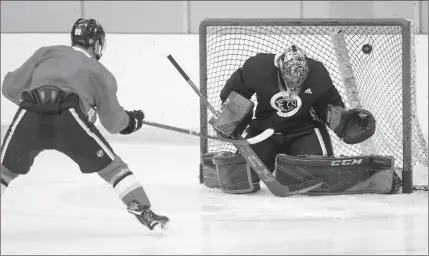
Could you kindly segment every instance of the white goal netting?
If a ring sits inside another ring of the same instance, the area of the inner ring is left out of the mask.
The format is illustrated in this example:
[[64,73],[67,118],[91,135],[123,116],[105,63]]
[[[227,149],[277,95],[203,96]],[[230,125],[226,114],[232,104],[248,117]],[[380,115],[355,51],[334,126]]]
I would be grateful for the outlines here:
[[[264,21],[246,21],[242,22],[238,21],[212,21],[203,22],[200,32],[201,48],[201,89],[216,110],[221,104],[219,94],[229,76],[250,57],[262,52],[269,53],[282,53],[287,46],[294,44],[305,50],[308,56],[324,63],[330,73],[331,78],[349,108],[351,103],[346,96],[344,83],[331,36],[333,31],[341,29],[344,37],[362,107],[372,112],[377,121],[377,130],[372,139],[374,154],[395,156],[395,166],[401,169],[409,163],[413,166],[426,166],[425,178],[427,175],[427,143],[422,134],[416,112],[415,65],[414,38],[410,25],[407,29],[406,23],[398,22],[371,23],[367,21],[361,24],[351,22],[340,22],[334,25],[312,24],[299,24],[288,21],[274,23],[269,20],[265,26]],[[333,143],[335,155],[357,155],[363,153],[360,145],[347,145],[341,141],[330,131]],[[236,149],[230,144],[212,140],[206,141],[202,140],[202,153],[221,151],[233,151]],[[203,116],[201,127],[202,131],[206,130],[210,135],[215,133],[206,122],[212,115],[208,110],[201,108]],[[361,48],[368,45],[372,47],[371,53],[364,53]],[[404,151],[407,147],[411,147],[411,160]],[[414,182],[427,184],[427,180]],[[411,135],[403,132],[407,131],[411,130]]]

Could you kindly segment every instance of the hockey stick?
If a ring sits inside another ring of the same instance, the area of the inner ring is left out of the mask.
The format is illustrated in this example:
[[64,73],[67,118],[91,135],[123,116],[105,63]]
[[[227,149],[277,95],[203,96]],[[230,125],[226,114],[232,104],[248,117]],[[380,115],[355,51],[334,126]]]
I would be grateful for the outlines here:
[[[241,154],[246,160],[246,161],[252,168],[257,174],[259,178],[263,181],[269,190],[275,195],[281,197],[286,197],[294,195],[306,193],[316,188],[320,187],[324,182],[320,179],[316,179],[307,181],[298,185],[287,186],[280,184],[274,176],[266,167],[260,159],[249,145],[241,145],[234,143],[234,139],[232,144],[236,147]],[[207,108],[215,115],[217,114],[215,109],[201,93],[195,84],[191,80],[189,77],[171,55],[166,58],[168,58],[173,65],[186,81],[198,95]]]
[[272,129],[268,129],[256,136],[248,139],[238,139],[240,140],[229,139],[218,137],[212,136],[194,131],[181,128],[167,125],[143,120],[142,123],[143,124],[160,128],[173,131],[190,135],[204,138],[216,140],[225,142],[229,143],[233,143],[239,145],[246,145],[255,144],[260,142],[270,137],[274,132]]

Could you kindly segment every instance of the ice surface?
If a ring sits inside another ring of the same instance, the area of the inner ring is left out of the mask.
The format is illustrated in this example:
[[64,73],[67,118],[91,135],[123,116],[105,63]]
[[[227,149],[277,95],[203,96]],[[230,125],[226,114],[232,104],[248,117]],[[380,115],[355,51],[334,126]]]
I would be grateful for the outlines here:
[[331,254],[428,254],[428,192],[394,195],[372,195],[276,198],[264,187],[260,192],[253,195],[228,195],[198,184],[197,179],[199,156],[198,144],[184,144],[122,143],[116,142],[112,144],[117,153],[128,163],[131,169],[143,184],[152,202],[154,211],[169,216],[171,220],[170,228],[164,235],[158,235],[145,228],[127,212],[111,187],[94,174],[82,175],[75,164],[65,156],[55,152],[45,151],[36,160],[30,173],[15,180],[8,189],[1,202],[1,254],[116,254],[120,255],[137,254]]
[[[80,173],[76,164],[60,153],[45,151],[37,158],[30,173],[14,181],[1,199],[1,254],[42,254],[96,254],[100,255],[159,254],[390,254],[428,254],[428,192],[419,192],[411,194],[310,197],[275,198],[264,186],[260,192],[253,195],[228,195],[198,184],[199,145],[198,138],[146,127],[134,135],[109,137],[115,150],[129,165],[131,169],[143,184],[153,204],[155,212],[171,217],[171,229],[162,236],[150,232],[129,214],[110,186],[96,175],[84,175]],[[109,35],[109,44],[131,49],[137,45],[141,48],[132,55],[125,55],[120,51],[107,51],[103,60],[116,76],[120,86],[119,97],[128,109],[143,108],[149,120],[195,130],[199,128],[199,101],[166,58],[169,53],[175,57],[194,81],[198,82],[198,44],[197,35],[186,36],[176,35],[121,35]],[[19,65],[39,46],[53,43],[69,43],[69,35],[1,34],[1,77]],[[418,107],[419,118],[427,140],[427,59],[418,58],[418,86]],[[2,137],[14,113],[15,107],[2,96],[1,107]],[[427,184],[427,167],[414,170],[416,183]],[[421,49],[427,50],[427,36],[423,36],[418,56],[428,56]],[[160,76],[158,72],[143,72],[149,70],[163,70],[170,74]],[[136,87],[145,93],[136,93]],[[181,112],[175,111],[179,103]]]

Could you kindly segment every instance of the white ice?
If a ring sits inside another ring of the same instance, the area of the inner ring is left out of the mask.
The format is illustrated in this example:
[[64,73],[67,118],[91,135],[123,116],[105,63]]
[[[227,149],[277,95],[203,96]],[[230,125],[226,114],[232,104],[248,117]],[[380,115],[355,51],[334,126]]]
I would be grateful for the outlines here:
[[195,143],[178,145],[170,144],[136,143],[116,142],[112,144],[116,152],[125,160],[144,186],[152,202],[154,211],[169,216],[171,220],[170,228],[162,235],[149,231],[127,212],[111,187],[94,174],[84,175],[79,172],[77,165],[60,153],[45,151],[36,160],[31,172],[13,182],[1,199],[1,254],[99,254],[115,254],[119,255],[140,254],[321,254],[329,255],[336,254],[428,254],[428,192],[394,195],[372,195],[277,198],[271,195],[264,186],[260,192],[253,195],[228,195],[198,184],[199,147],[196,139]]

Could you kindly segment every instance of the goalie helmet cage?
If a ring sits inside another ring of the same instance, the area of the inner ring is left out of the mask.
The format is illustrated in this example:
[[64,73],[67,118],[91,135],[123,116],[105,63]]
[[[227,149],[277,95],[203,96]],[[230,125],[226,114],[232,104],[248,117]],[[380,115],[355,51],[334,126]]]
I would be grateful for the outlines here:
[[[295,44],[305,50],[308,56],[322,62],[326,66],[337,89],[348,107],[360,106],[372,112],[377,121],[377,129],[370,142],[372,154],[389,155],[394,157],[396,169],[402,171],[404,193],[411,193],[413,185],[413,165],[427,166],[427,145],[420,128],[416,111],[415,66],[414,37],[412,23],[403,19],[207,19],[201,22],[199,30],[200,50],[200,91],[216,109],[220,107],[220,92],[229,76],[249,58],[261,52],[272,53],[282,53],[287,46]],[[329,130],[331,137],[335,155],[353,155],[366,154],[364,145],[348,145],[339,140],[333,132]],[[210,140],[200,139],[200,153],[227,151],[235,151],[234,145]],[[200,108],[200,129],[202,133],[215,134],[208,121],[212,114],[202,102]],[[200,164],[200,183],[203,182],[202,168]],[[257,104],[255,96],[251,99]]]

